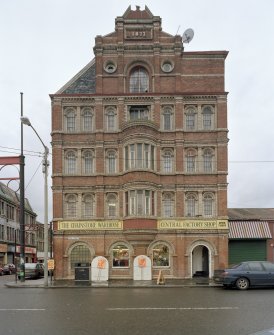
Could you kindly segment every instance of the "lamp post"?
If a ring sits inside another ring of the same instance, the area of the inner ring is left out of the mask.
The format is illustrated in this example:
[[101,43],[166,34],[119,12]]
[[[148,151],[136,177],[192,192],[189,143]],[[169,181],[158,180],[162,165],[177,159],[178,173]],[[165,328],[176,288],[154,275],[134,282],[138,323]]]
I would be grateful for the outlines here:
[[[23,149],[23,125],[21,122],[21,142],[20,163],[20,215],[19,219],[20,223],[20,263],[19,261],[20,267],[20,281],[23,282],[25,281],[25,200],[24,171],[25,159]],[[21,118],[23,114],[23,94],[22,92],[20,93],[21,97]],[[16,250],[15,248],[15,252],[16,254]]]
[[30,121],[27,117],[21,116],[21,121],[22,125],[27,125],[31,127],[39,139],[42,144],[44,148],[43,164],[44,182],[44,285],[48,287],[48,158],[49,150],[47,146],[46,146],[39,135],[35,129],[32,125]]

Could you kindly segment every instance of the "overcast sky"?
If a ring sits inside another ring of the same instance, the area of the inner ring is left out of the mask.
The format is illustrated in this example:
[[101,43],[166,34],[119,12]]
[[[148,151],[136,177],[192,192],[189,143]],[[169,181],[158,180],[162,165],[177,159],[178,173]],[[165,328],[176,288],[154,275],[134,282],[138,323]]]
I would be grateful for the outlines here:
[[[169,0],[153,0],[129,2],[125,0],[0,0],[0,109],[1,113],[0,134],[0,156],[15,155],[20,154],[20,92],[24,92],[24,115],[28,116],[46,145],[50,148],[51,108],[49,94],[55,93],[88,63],[94,57],[93,48],[96,35],[104,35],[114,31],[116,17],[123,15],[130,4],[134,9],[137,4],[143,9],[146,4],[153,14],[161,17],[163,30],[171,34],[183,34],[184,30],[191,27],[195,32],[193,40],[184,46],[186,51],[228,50],[229,54],[226,61],[226,91],[228,91],[229,167],[228,207],[274,207],[274,46],[273,42],[274,28],[274,0]],[[43,153],[43,147],[30,127],[24,126],[24,145],[26,160],[25,177],[26,195],[38,217],[39,222],[43,222],[43,176],[41,166],[41,158],[37,152]],[[6,168],[0,171],[0,178],[6,175],[17,176],[18,172],[14,167],[11,171]],[[49,220],[52,219],[51,191],[50,196]],[[15,188],[16,184],[12,183],[11,187]]]

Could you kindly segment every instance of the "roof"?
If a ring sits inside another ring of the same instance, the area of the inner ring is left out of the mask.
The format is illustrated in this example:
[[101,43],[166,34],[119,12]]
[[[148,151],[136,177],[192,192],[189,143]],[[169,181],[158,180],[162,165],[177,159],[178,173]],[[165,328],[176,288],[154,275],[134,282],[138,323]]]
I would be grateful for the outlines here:
[[57,94],[92,94],[96,92],[96,88],[95,67],[95,59],[94,59],[90,62],[79,72],[67,83],[60,89],[55,93]]
[[229,221],[229,233],[228,238],[231,239],[271,239],[272,237],[269,226],[267,221]]
[[274,208],[228,208],[228,216],[229,220],[265,220],[269,221],[270,220],[274,220]]

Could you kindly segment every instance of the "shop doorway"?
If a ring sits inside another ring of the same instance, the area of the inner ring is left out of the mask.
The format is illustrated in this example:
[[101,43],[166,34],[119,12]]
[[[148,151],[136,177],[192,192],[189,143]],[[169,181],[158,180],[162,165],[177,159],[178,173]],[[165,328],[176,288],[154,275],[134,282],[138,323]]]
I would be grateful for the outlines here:
[[195,277],[208,277],[209,275],[209,251],[207,247],[203,245],[198,245],[193,249],[192,254],[192,276]]

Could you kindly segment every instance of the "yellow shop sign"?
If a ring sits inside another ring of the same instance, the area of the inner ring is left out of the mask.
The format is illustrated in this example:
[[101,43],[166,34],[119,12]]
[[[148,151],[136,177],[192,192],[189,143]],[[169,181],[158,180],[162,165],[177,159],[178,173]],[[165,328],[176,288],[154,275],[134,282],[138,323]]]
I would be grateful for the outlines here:
[[108,221],[59,221],[58,224],[58,230],[122,230],[123,228],[123,222],[121,221],[110,220]]
[[159,220],[158,219],[157,224],[158,229],[165,229],[163,230],[170,229],[196,229],[196,230],[200,229],[204,230],[215,229],[228,229],[228,221],[226,220]]

